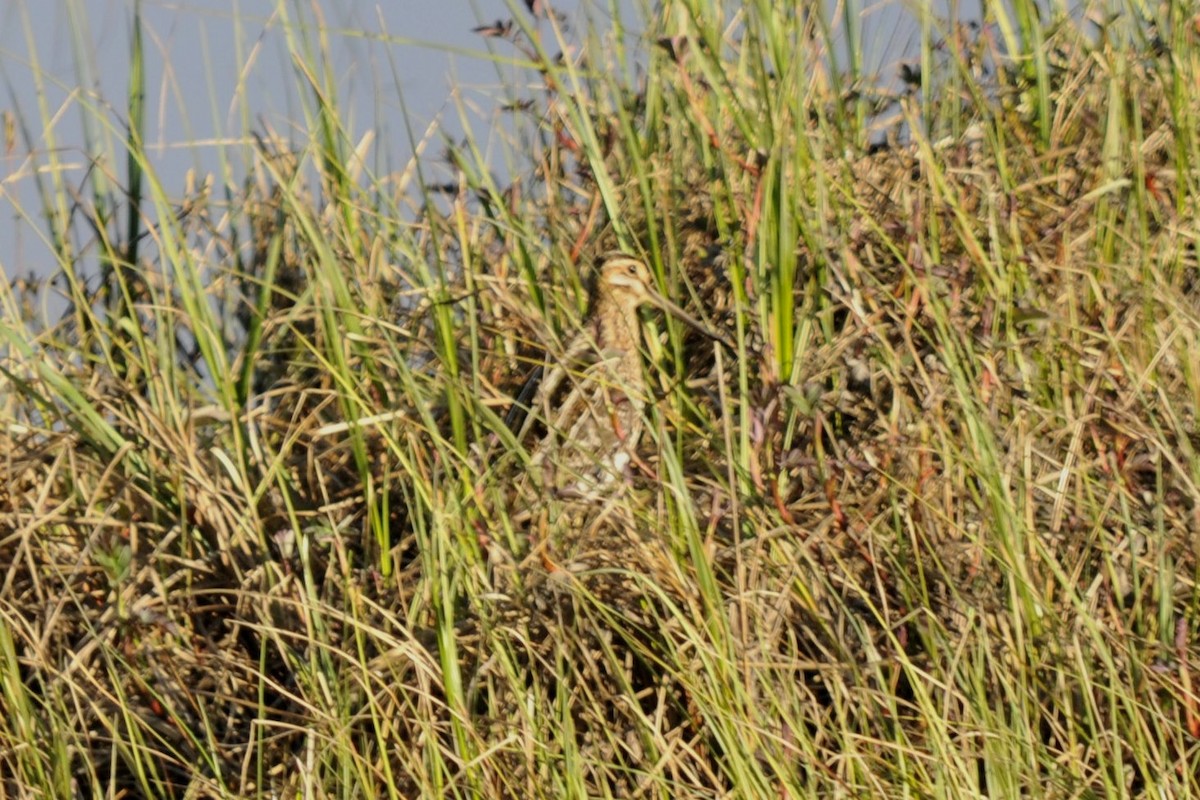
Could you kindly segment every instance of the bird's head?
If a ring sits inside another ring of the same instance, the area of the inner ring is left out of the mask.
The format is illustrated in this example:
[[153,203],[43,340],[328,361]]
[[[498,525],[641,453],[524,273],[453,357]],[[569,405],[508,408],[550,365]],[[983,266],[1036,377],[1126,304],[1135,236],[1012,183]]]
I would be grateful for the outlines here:
[[605,255],[600,267],[599,276],[599,287],[602,293],[610,295],[618,304],[624,306],[628,304],[638,306],[649,303],[657,304],[659,297],[654,288],[653,279],[649,269],[643,261],[628,254],[616,252]]
[[668,313],[706,335],[722,342],[732,349],[737,348],[725,334],[714,331],[660,294],[656,289],[650,269],[641,259],[623,252],[611,252],[604,257],[599,270],[598,285],[600,300],[609,302],[626,312],[630,312],[643,305],[652,305]]

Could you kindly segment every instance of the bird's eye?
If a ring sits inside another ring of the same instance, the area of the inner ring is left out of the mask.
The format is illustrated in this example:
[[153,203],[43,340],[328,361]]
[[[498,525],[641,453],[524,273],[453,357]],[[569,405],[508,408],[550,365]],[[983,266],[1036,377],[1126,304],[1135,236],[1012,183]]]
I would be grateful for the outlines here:
[[633,275],[637,275],[637,264],[630,263],[627,268],[629,274]]

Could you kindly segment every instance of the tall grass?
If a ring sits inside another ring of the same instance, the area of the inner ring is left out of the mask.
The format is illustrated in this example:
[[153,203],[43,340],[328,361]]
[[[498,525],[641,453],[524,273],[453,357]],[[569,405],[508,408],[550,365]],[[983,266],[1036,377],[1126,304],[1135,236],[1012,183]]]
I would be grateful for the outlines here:
[[[351,127],[321,19],[289,3],[275,9],[303,102],[291,142],[253,121],[219,155],[228,172],[185,188],[164,186],[146,149],[146,32],[134,5],[128,91],[119,115],[85,92],[78,96],[91,170],[72,186],[36,51],[37,108],[17,110],[40,207],[17,209],[39,233],[65,292],[66,314],[39,321],[17,281],[2,288],[4,486],[0,493],[0,777],[11,796],[792,796],[1066,797],[1194,796],[1197,537],[1195,163],[1195,8],[1176,4],[1158,18],[1064,16],[1031,6],[988,6],[978,27],[916,11],[922,38],[906,83],[864,73],[856,5],[831,18],[772,5],[678,2],[599,31],[511,3],[512,26],[483,32],[508,104],[490,135],[447,143],[440,162],[426,148],[401,175],[382,170],[389,145]],[[530,450],[503,421],[511,401],[547,352],[552,364],[585,315],[592,257],[616,246],[645,255],[660,290],[704,318],[716,338],[646,315],[645,373],[653,392],[637,466],[609,495],[585,501],[538,485]]]

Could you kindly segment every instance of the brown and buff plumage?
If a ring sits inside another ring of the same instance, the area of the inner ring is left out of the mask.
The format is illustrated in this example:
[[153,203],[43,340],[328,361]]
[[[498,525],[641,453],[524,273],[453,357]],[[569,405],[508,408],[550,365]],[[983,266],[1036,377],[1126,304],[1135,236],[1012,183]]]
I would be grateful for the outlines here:
[[622,252],[607,254],[599,270],[591,307],[583,329],[576,335],[559,362],[545,373],[525,421],[516,434],[523,441],[539,418],[546,423],[547,432],[534,447],[530,468],[549,475],[548,486],[585,492],[608,485],[621,476],[632,459],[644,427],[643,415],[649,396],[640,358],[641,326],[638,311],[643,305],[654,305],[701,329],[702,325],[655,291],[650,270],[640,259]]

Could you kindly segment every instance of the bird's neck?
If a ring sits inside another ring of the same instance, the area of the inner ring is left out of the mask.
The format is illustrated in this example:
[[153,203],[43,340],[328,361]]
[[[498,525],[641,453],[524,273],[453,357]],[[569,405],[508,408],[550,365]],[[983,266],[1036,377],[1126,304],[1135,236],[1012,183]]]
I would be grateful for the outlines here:
[[602,299],[602,307],[597,315],[597,340],[602,351],[618,351],[636,356],[639,342],[640,323],[636,306],[631,305],[623,307],[610,296]]

